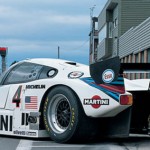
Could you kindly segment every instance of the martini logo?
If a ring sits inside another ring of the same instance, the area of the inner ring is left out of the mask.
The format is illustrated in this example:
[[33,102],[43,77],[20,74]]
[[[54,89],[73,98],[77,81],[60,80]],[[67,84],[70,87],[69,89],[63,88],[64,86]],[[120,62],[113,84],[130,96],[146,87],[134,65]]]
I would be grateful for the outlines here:
[[96,109],[100,108],[101,105],[109,105],[109,99],[101,99],[101,97],[97,95],[94,96],[90,99],[84,99],[84,105],[90,105],[94,108]]
[[112,69],[108,69],[104,71],[102,75],[102,79],[105,83],[109,83],[112,82],[115,76],[114,71]]

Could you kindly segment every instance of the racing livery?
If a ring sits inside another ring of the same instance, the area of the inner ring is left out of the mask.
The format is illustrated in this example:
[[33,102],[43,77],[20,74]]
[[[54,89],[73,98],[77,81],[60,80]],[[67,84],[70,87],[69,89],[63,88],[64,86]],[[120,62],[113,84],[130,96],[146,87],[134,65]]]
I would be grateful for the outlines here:
[[[39,137],[49,137],[57,142],[65,142],[87,140],[100,136],[104,136],[127,137],[132,127],[137,130],[146,128],[149,111],[141,115],[143,118],[142,126],[140,123],[136,129],[136,124],[137,122],[140,108],[139,106],[140,102],[137,102],[138,112],[134,106],[135,111],[132,113],[133,97],[134,93],[128,93],[125,87],[125,82],[122,76],[116,78],[115,70],[108,68],[102,73],[102,79],[103,83],[98,83],[95,81],[95,77],[91,78],[88,66],[77,63],[64,60],[50,59],[29,59],[17,63],[13,65],[5,72],[1,75],[0,84],[0,134],[7,135],[30,137],[38,138]],[[131,114],[134,114],[134,120],[132,124]]]

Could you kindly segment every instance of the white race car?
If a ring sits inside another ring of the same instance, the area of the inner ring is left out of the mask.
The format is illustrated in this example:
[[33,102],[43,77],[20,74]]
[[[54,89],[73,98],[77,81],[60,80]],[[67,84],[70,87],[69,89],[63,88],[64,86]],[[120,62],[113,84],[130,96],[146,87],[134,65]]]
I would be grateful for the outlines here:
[[[103,74],[103,80],[106,84],[96,84],[94,80],[91,77],[89,71],[89,66],[84,65],[77,63],[63,60],[51,59],[29,59],[17,63],[11,66],[6,72],[1,75],[0,84],[0,134],[7,135],[30,137],[48,137],[57,142],[66,142],[86,140],[99,136],[109,136],[126,137],[129,135],[131,116],[131,107],[133,103],[132,94],[125,91],[123,78],[121,76],[117,81],[111,82],[115,75],[108,69]],[[138,115],[138,120],[140,117],[137,112],[135,119]],[[133,127],[136,129],[134,125],[137,119],[133,123]]]

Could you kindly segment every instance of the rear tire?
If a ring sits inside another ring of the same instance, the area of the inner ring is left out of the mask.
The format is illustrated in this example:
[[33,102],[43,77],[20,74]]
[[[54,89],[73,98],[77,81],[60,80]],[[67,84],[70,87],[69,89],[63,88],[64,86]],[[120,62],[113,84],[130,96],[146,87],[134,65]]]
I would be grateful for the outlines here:
[[50,91],[44,104],[44,111],[43,109],[44,121],[45,127],[49,134],[51,139],[55,141],[60,143],[69,142],[78,142],[85,141],[96,135],[96,131],[95,120],[88,118],[85,114],[78,98],[70,88],[63,86],[59,86]]

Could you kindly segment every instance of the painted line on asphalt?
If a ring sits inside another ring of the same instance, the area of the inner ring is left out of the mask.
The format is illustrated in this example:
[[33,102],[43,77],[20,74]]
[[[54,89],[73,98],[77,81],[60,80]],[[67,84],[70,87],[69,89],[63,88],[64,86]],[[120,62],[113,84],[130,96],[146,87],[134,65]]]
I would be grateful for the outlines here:
[[[97,147],[101,147],[101,146],[27,146],[26,148],[83,148],[84,147],[85,148],[91,147],[91,148],[97,148]],[[19,149],[19,150],[29,150],[29,149]],[[18,149],[15,149],[18,150]],[[31,150],[31,149],[30,150]]]
[[[52,146],[48,145],[50,146],[46,146],[42,145],[44,146],[29,146],[27,147],[34,148],[96,148],[106,146],[104,145],[95,145],[91,146],[93,145],[90,146],[84,145],[85,146],[81,145],[83,146],[78,145],[74,146],[60,146],[62,145],[58,146],[56,145]],[[122,146],[112,145],[118,148],[119,147],[124,147]],[[108,145],[107,144],[107,146],[108,146]]]
[[17,150],[31,150],[32,148],[32,141],[30,140],[20,140],[20,141],[16,149]]

